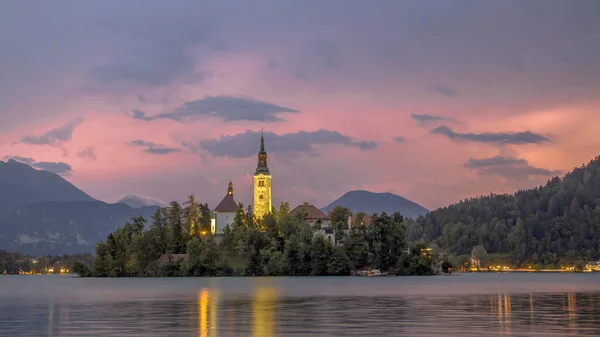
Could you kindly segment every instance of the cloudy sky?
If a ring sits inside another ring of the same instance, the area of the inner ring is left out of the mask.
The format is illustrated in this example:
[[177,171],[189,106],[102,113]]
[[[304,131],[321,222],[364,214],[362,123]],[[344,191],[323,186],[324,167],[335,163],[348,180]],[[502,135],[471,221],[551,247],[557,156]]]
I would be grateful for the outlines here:
[[275,205],[284,200],[293,204],[308,201],[322,207],[351,189],[396,193],[432,209],[475,195],[509,192],[542,184],[549,178],[585,163],[600,153],[600,0],[481,1],[313,0],[299,1],[74,1],[38,2],[13,0],[0,3],[0,159],[15,157],[36,167],[57,172],[94,197],[109,201],[124,194],[140,194],[168,201],[194,195],[213,206],[225,195],[228,181],[233,180],[238,201],[249,202],[261,127],[264,131],[273,181]]

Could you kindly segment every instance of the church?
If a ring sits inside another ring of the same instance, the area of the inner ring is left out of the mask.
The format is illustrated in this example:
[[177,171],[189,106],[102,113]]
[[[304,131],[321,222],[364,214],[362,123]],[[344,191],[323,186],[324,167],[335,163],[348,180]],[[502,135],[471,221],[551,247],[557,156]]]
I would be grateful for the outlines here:
[[[261,218],[272,211],[271,174],[267,164],[267,153],[265,150],[264,135],[261,131],[260,148],[258,154],[258,163],[253,176],[253,210],[255,218]],[[214,210],[214,216],[211,220],[211,233],[216,235],[223,234],[225,228],[233,223],[238,205],[234,198],[234,189],[231,180],[227,190],[227,194]]]

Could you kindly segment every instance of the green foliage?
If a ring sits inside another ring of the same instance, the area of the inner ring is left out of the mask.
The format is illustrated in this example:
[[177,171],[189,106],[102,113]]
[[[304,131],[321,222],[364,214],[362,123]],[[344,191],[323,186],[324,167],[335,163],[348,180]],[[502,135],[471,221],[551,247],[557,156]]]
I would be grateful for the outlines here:
[[543,186],[506,195],[493,195],[469,199],[437,210],[408,223],[408,239],[412,241],[423,239],[427,242],[436,243],[444,250],[456,255],[469,255],[473,247],[482,245],[489,254],[506,254],[509,261],[504,261],[516,267],[531,265],[549,268],[572,266],[600,258],[600,156],[588,163],[577,168],[562,178],[554,177]]
[[431,267],[434,265],[434,256],[425,250],[426,248],[425,244],[419,242],[412,245],[408,253],[406,252],[402,254],[397,262],[394,270],[392,271],[397,275],[433,275],[436,273],[434,268]]
[[[145,276],[217,276],[240,275],[254,276],[305,275],[332,276],[349,275],[356,268],[376,268],[386,271],[391,270],[400,274],[433,274],[433,258],[429,260],[416,258],[417,268],[409,263],[406,271],[398,264],[401,258],[414,258],[406,249],[405,228],[401,214],[373,216],[370,226],[360,226],[348,231],[347,221],[351,211],[342,207],[336,207],[331,213],[334,227],[338,229],[338,245],[313,230],[307,222],[304,214],[289,214],[289,205],[282,203],[278,217],[270,214],[255,220],[251,207],[239,204],[233,223],[225,228],[224,234],[218,237],[203,233],[204,213],[208,207],[197,202],[191,195],[184,209],[175,201],[167,207],[157,210],[153,217],[154,223],[146,231],[144,218],[135,218],[109,235],[105,242],[97,243],[95,260],[91,270],[78,266],[80,274],[102,277]],[[160,259],[162,254],[184,254],[186,257],[165,255],[165,259]]]

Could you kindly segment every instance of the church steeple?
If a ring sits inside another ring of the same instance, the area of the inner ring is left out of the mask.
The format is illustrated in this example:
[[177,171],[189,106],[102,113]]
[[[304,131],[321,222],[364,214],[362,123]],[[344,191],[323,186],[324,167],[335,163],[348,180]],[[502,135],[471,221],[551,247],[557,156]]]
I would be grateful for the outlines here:
[[271,174],[267,164],[267,152],[265,151],[264,136],[263,130],[261,128],[261,133],[260,148],[258,154],[258,163],[253,177],[254,185],[254,203],[253,212],[255,217],[259,219],[270,213],[272,209],[271,188]]
[[228,187],[228,193],[226,194],[233,196],[234,191],[233,189],[233,185],[231,181],[230,180]]
[[255,171],[255,175],[262,174],[266,175],[270,175],[270,172],[267,163],[267,154],[265,150],[264,139],[264,133],[261,128],[261,134],[260,149],[258,155],[258,162],[257,167]]
[[264,145],[264,133],[262,128],[261,130],[261,138],[260,149],[259,153],[263,153],[267,154],[266,153]]

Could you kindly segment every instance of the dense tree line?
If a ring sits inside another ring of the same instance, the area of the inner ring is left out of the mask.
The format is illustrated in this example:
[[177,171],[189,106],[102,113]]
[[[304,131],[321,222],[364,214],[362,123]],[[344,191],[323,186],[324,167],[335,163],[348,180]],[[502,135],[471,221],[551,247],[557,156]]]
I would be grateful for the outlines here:
[[70,271],[76,263],[92,264],[93,258],[91,254],[62,255],[42,256],[33,258],[21,253],[11,252],[0,250],[0,274],[4,273],[9,274],[18,274],[22,271],[28,273],[46,273],[51,270],[55,273],[59,273],[60,269],[66,269]]
[[[319,225],[312,226],[305,220],[306,214],[289,214],[289,205],[283,202],[279,209],[260,219],[255,219],[251,206],[245,208],[240,202],[233,223],[218,240],[209,233],[210,214],[199,211],[195,198],[191,197],[183,208],[175,201],[167,207],[157,210],[150,225],[146,230],[147,220],[137,217],[109,235],[106,240],[97,244],[95,260],[91,269],[80,263],[76,269],[81,276],[110,277],[137,276],[221,276],[236,275],[259,276],[349,275],[352,270],[367,268],[377,269],[400,275],[423,275],[436,273],[435,256],[424,250],[425,246],[421,243],[409,247],[406,240],[406,231],[403,218],[399,213],[374,216],[369,226],[361,226],[347,230],[348,210],[339,206],[331,212],[332,226],[338,229],[336,241],[343,244],[334,244],[318,233]],[[180,254],[187,253],[187,261],[173,260],[165,262],[158,261],[161,254]]]
[[559,267],[563,265],[573,265],[580,267],[588,261],[600,258],[600,156],[588,163],[577,168],[562,178],[554,177],[544,186],[528,190],[522,190],[512,194],[483,196],[462,201],[456,204],[433,211],[415,221],[407,221],[407,236],[409,240],[424,240],[444,251],[457,256],[470,254],[474,247],[481,245],[491,255],[504,255],[508,261],[517,266],[532,265],[539,267]]

